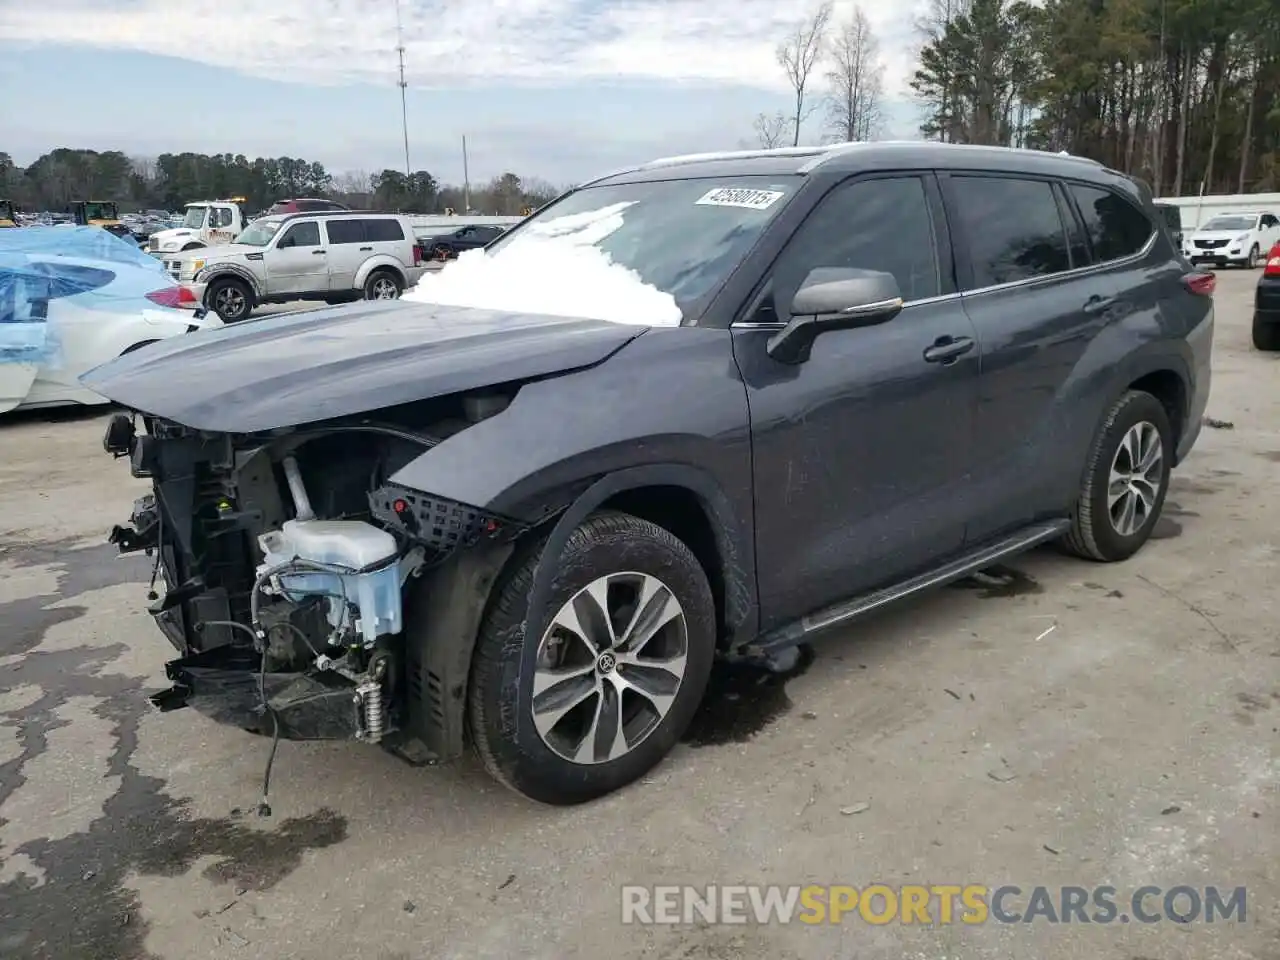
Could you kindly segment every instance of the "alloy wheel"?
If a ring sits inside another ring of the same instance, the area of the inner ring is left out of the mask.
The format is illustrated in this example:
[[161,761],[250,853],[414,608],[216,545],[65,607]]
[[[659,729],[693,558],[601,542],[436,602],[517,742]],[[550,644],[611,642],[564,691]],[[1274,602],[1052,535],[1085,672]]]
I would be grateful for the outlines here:
[[247,304],[243,293],[234,287],[225,287],[217,293],[214,304],[215,312],[223,317],[236,318],[241,316]]
[[673,705],[684,678],[689,644],[685,611],[670,589],[655,576],[636,572],[621,572],[599,577],[571,597],[553,617],[538,646],[533,683],[532,720],[540,738],[556,755],[578,764],[596,764],[615,760],[634,749],[659,726]]
[[371,299],[380,300],[384,300],[395,299],[398,295],[398,290],[395,282],[388,278],[384,277],[379,277],[373,282],[371,290],[372,294]]
[[1147,523],[1154,511],[1164,475],[1163,444],[1159,430],[1149,421],[1141,421],[1128,429],[1117,449],[1110,469],[1107,500],[1110,519],[1113,529],[1122,536],[1133,536]]

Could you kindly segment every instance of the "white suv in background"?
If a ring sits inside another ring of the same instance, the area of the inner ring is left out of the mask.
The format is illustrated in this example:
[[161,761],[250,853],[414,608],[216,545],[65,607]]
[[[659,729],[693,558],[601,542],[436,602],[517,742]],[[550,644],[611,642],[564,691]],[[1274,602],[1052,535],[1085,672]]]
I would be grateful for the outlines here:
[[1216,215],[1187,235],[1184,241],[1184,253],[1193,264],[1208,263],[1218,266],[1236,265],[1255,268],[1263,265],[1267,253],[1275,243],[1280,242],[1280,218],[1269,212],[1244,212]]
[[420,248],[408,219],[398,215],[341,211],[265,216],[253,222],[230,245],[192,253],[179,278],[203,304],[229,323],[246,319],[260,304],[318,298],[333,304],[358,299],[394,299],[418,282],[424,270]]

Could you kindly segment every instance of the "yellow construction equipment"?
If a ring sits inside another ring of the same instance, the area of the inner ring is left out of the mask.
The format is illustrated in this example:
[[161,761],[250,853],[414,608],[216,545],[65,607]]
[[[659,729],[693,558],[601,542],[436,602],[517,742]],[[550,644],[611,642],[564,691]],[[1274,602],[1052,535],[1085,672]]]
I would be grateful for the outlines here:
[[5,200],[0,200],[0,228],[10,228],[17,227],[14,205],[11,201]]

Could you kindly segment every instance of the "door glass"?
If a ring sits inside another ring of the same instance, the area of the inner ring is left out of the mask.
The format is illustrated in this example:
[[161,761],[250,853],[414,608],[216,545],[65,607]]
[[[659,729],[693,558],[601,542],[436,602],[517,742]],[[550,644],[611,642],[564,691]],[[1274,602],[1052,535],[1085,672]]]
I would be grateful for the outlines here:
[[[839,267],[876,270],[890,273],[896,278],[904,300],[908,302],[938,296],[941,290],[940,274],[931,218],[923,183],[918,176],[863,180],[838,186],[821,200],[815,210],[804,220],[775,263],[772,273],[772,301],[784,312],[811,269],[822,267]],[[772,320],[773,304],[765,304],[761,320]]]
[[974,275],[971,289],[978,289],[1066,271],[1070,266],[1066,233],[1049,182],[1000,177],[959,176],[952,179],[964,245],[971,259]]
[[329,219],[325,221],[330,244],[341,244],[364,243],[366,238],[363,221],[354,219]]
[[1138,253],[1147,242],[1152,232],[1152,225],[1146,216],[1130,202],[1107,190],[1072,183],[1069,187],[1080,210],[1094,253],[1095,261],[1102,262],[1119,259]]
[[320,246],[320,241],[318,224],[314,222],[304,222],[292,226],[278,244],[282,248],[305,247]]

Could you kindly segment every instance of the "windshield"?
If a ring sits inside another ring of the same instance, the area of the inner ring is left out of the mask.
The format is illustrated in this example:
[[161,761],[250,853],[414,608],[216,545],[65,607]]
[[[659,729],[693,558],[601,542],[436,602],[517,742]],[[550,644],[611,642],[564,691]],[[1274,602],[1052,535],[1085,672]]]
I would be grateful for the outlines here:
[[255,221],[236,237],[235,243],[243,245],[258,246],[266,246],[279,229],[283,221],[279,219],[260,219]]
[[200,229],[203,225],[207,210],[206,206],[189,206],[186,210],[186,214],[181,226],[190,229]]
[[118,219],[117,209],[115,203],[103,202],[86,202],[86,219],[91,221],[94,220],[113,220]]
[[486,252],[498,260],[508,251],[526,242],[549,241],[600,251],[612,263],[635,273],[644,283],[672,296],[683,310],[715,291],[748,253],[768,223],[777,215],[800,184],[798,176],[703,178],[592,187],[576,191],[544,209],[494,242]]
[[1251,230],[1255,228],[1257,217],[1237,215],[1235,216],[1221,216],[1212,218],[1200,229],[1206,231]]

